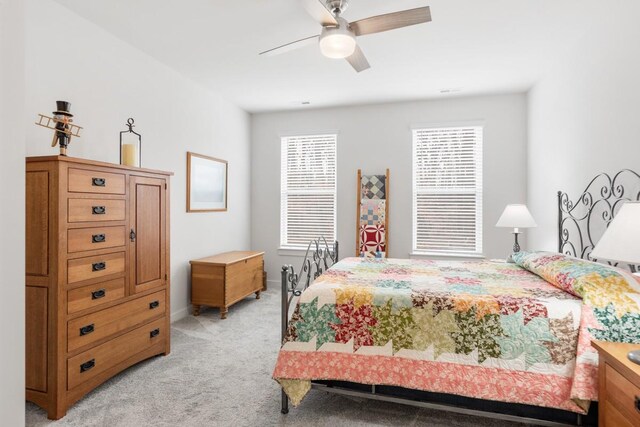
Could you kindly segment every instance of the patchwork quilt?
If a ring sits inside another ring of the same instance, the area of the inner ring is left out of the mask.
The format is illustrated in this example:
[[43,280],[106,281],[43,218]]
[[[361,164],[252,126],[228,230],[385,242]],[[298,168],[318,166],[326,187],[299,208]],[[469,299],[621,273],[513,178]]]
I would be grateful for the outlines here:
[[362,257],[386,257],[386,250],[387,242],[385,225],[386,207],[386,175],[364,175],[361,177],[360,190],[360,206],[359,239],[358,250]]
[[[337,263],[314,282],[301,296],[293,314],[285,341],[280,351],[273,376],[282,386],[294,405],[298,405],[309,389],[312,380],[337,380],[368,384],[387,385],[494,400],[557,408],[585,414],[590,400],[597,400],[597,353],[590,348],[591,338],[640,342],[638,318],[640,298],[618,295],[640,293],[640,284],[630,273],[623,276],[629,287],[613,287],[611,293],[592,289],[573,292],[567,290],[567,279],[548,281],[518,265],[490,261],[469,262],[358,258],[347,258]],[[528,258],[529,263],[545,266],[544,255]],[[610,270],[621,276],[623,271],[603,266],[606,271]],[[559,267],[553,272],[547,274],[555,276],[563,273]],[[635,329],[622,337],[617,331]],[[518,259],[524,266],[527,253]]]

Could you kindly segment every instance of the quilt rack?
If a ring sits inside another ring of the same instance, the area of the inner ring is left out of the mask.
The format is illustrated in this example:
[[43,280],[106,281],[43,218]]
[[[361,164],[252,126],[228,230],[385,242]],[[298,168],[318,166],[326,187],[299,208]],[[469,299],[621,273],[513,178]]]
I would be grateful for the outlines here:
[[388,253],[389,237],[389,195],[390,173],[388,168],[385,175],[363,175],[359,168],[357,174],[357,192],[356,215],[356,257],[367,257],[386,258]]

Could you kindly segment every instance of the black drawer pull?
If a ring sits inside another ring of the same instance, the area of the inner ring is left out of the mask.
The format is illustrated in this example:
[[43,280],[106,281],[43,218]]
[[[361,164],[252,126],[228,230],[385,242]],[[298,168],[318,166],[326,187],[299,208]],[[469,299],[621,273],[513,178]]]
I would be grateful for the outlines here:
[[82,373],[87,371],[91,369],[95,366],[95,359],[92,359],[80,365],[80,373]]
[[149,309],[154,309],[158,307],[159,305],[159,301],[154,301],[149,304]]
[[150,333],[150,338],[153,338],[159,335],[160,333],[160,329],[158,328],[153,330]]
[[91,292],[92,298],[92,300],[94,300],[102,298],[106,296],[106,291],[103,287],[103,289],[101,289]]
[[106,183],[106,180],[103,178],[92,178],[92,185],[94,186],[101,187],[105,187]]
[[92,209],[92,214],[97,215],[102,215],[106,213],[106,207],[104,206],[93,206]]
[[93,332],[94,332],[95,329],[94,324],[89,324],[79,329],[80,333],[80,336],[88,335],[89,334]]
[[97,235],[92,235],[92,243],[102,243],[106,241],[106,237],[105,234],[95,234]]
[[106,262],[100,262],[96,263],[93,263],[92,266],[92,271],[94,272],[104,270],[106,267]]
[[638,412],[640,412],[640,396],[635,396],[635,407]]

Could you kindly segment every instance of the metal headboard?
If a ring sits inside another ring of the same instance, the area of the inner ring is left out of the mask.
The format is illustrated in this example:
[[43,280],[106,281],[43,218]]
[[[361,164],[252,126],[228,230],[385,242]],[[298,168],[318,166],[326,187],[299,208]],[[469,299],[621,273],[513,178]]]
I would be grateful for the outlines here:
[[628,169],[624,169],[612,176],[606,173],[602,173],[593,178],[582,193],[577,199],[572,200],[568,193],[560,191],[557,193],[558,199],[558,252],[579,258],[591,260],[591,253],[600,238],[624,202],[629,201],[640,201],[640,174]]

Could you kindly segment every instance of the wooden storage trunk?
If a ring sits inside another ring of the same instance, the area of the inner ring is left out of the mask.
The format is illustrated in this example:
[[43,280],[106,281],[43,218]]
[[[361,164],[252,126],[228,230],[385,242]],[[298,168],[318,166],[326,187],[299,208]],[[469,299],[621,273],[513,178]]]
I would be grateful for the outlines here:
[[264,285],[264,263],[263,258],[264,252],[242,251],[235,251],[191,261],[191,301],[195,316],[199,316],[201,306],[207,306],[220,308],[221,319],[225,319],[227,315],[229,306],[254,293],[259,300],[262,289],[267,289]]

